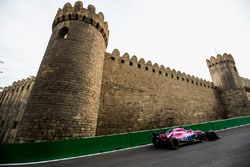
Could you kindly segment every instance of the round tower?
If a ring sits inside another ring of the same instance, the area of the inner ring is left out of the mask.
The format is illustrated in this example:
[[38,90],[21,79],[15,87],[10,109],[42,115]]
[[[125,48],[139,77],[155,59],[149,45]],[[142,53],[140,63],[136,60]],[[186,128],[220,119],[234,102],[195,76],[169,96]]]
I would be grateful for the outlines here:
[[207,64],[209,69],[212,80],[214,84],[214,85],[222,90],[231,90],[243,88],[242,84],[241,84],[239,75],[237,69],[235,65],[235,62],[231,54],[228,54],[224,53],[222,57],[219,53],[216,57],[216,58],[212,56],[210,59],[211,60],[207,60]]
[[104,15],[100,12],[97,14],[94,6],[90,5],[84,9],[81,1],[77,1],[72,8],[71,3],[66,3],[63,8],[58,10],[52,26],[52,34],[42,61],[23,117],[17,134],[16,141],[37,141],[63,139],[95,136],[100,93],[105,50],[108,43],[108,24],[104,20]]

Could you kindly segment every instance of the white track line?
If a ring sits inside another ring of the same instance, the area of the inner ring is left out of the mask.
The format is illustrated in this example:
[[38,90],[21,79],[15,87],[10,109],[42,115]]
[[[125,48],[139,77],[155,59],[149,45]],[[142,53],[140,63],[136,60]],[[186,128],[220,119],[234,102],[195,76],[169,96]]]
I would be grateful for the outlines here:
[[[79,156],[66,158],[57,159],[53,160],[43,161],[36,162],[22,163],[12,163],[4,164],[0,164],[0,166],[14,166],[29,165],[42,164],[51,162],[55,162],[69,160],[92,156],[105,154],[118,152],[127,150],[139,148],[144,147],[151,145],[152,145],[151,143],[149,144],[138,146],[131,147],[117,150],[109,151],[100,153],[96,153],[92,154]],[[233,127],[224,129],[218,130],[215,132],[219,132],[223,131],[237,128],[246,126],[250,125],[250,123],[248,124],[246,124]]]

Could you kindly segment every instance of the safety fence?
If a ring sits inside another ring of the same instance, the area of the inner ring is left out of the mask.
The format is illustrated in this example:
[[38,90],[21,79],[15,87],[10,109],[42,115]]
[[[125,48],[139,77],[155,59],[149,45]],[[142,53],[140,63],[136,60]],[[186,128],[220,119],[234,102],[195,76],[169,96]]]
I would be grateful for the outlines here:
[[[4,144],[0,145],[0,164],[11,163],[18,163],[33,162],[50,160],[81,156],[86,155],[97,153],[105,152],[115,150],[137,146],[143,145],[151,143],[151,133],[156,132],[165,131],[174,127],[168,127],[159,129],[151,130],[140,131],[128,133],[102,136],[90,138],[76,139],[53,141],[34,143],[10,144]],[[213,130],[219,130],[233,127],[248,124],[250,123],[250,116],[246,116],[244,117],[240,117],[222,120],[208,122],[196,124],[184,125],[182,127],[187,128],[194,129],[192,130],[199,129],[204,131]]]

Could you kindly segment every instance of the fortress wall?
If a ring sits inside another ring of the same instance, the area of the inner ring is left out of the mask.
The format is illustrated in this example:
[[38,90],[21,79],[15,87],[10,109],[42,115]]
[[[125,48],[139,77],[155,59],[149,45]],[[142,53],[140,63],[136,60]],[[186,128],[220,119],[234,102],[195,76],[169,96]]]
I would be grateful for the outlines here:
[[0,143],[6,143],[6,142],[10,143],[14,141],[14,138],[23,115],[24,109],[26,105],[29,96],[34,83],[35,77],[31,77],[31,78],[24,79],[20,81],[14,82],[11,86],[7,87],[5,87],[0,98]]
[[224,107],[227,112],[228,112],[226,116],[227,117],[233,117],[249,115],[250,111],[250,101],[249,96],[247,96],[248,91],[247,93],[244,89],[239,89],[235,90],[229,90],[222,92],[221,96],[222,96]]
[[[214,88],[213,83],[174,70],[163,66],[153,65],[149,60],[146,64],[143,58],[138,61],[134,55],[131,59],[127,53],[120,57],[118,49],[111,54],[106,52],[105,58],[102,83],[100,102],[97,127],[97,135],[120,133],[131,131],[149,129],[198,122],[206,121],[223,118],[226,113],[228,118],[248,114],[250,108],[250,104],[242,90],[226,91],[220,93],[220,97],[218,90]],[[13,142],[29,96],[35,80],[35,76],[21,81],[14,82],[11,86],[4,88],[0,96],[0,143],[11,143]],[[240,79],[246,89],[249,83],[247,78]],[[230,111],[228,114],[225,111]]]
[[153,65],[150,61],[146,63],[143,59],[138,60],[134,55],[131,59],[127,53],[120,57],[118,50],[114,50],[112,54],[106,53],[103,74],[102,87],[100,101],[100,105],[98,117],[97,135],[101,135],[115,133],[121,133],[131,131],[150,129],[175,125],[179,125],[188,123],[192,123],[219,119],[223,109],[219,107],[219,99],[217,99],[217,90],[214,88],[213,83],[167,68],[163,66]]

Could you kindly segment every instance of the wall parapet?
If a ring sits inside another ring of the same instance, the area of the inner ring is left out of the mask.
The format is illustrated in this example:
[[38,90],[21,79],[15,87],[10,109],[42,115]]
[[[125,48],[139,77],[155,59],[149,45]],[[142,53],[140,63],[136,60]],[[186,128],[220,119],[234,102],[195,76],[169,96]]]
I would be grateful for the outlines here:
[[35,77],[33,76],[32,76],[28,77],[28,78],[16,81],[13,82],[12,85],[4,87],[2,94],[0,98],[0,105],[4,104],[10,97],[14,96],[15,93],[21,92],[25,90],[29,91],[32,87],[32,86],[35,81]]
[[130,55],[128,53],[124,53],[121,57],[120,52],[118,49],[114,49],[111,53],[106,52],[105,57],[110,60],[120,64],[128,65],[128,67],[131,66],[136,67],[139,69],[140,69],[154,73],[159,75],[162,76],[174,79],[201,86],[209,88],[216,89],[214,86],[213,82],[211,82],[201,78],[193,76],[194,75],[186,74],[185,72],[177,71],[168,67],[163,66],[165,65],[160,65],[160,67],[157,63],[153,63],[150,61],[146,61],[142,58],[138,59],[136,55],[133,55],[131,58]]
[[11,85],[4,87],[3,92],[11,90],[15,90],[15,89],[20,87],[21,86],[28,86],[28,84],[34,81],[35,81],[35,77],[33,76],[32,76],[28,77],[28,78],[16,81],[14,81]]

